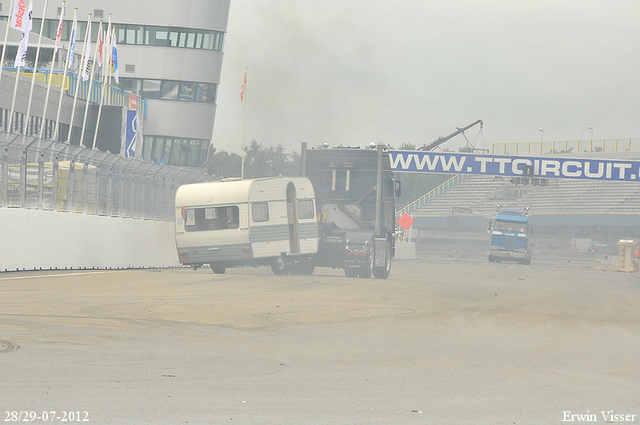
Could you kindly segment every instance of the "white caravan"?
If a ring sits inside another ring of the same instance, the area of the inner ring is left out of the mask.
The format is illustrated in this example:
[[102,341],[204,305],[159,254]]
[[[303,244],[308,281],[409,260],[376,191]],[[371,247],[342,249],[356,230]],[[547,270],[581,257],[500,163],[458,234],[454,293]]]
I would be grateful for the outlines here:
[[312,258],[318,251],[318,223],[315,211],[314,188],[306,177],[277,177],[256,179],[189,184],[179,187],[176,193],[176,244],[180,262],[185,265],[209,264],[215,273],[224,273],[227,267],[268,264],[276,275],[290,271],[311,274],[314,266]]

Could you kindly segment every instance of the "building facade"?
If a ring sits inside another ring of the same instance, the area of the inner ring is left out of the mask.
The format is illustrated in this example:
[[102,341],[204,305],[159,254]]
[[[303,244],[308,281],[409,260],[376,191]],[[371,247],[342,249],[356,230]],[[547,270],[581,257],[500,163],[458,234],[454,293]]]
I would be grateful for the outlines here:
[[[146,110],[142,132],[143,136],[142,160],[191,167],[206,167],[208,150],[211,144],[216,110],[216,99],[221,76],[224,42],[228,21],[230,0],[109,0],[67,0],[62,38],[67,47],[71,32],[73,8],[77,7],[79,40],[75,53],[80,51],[79,46],[86,27],[87,16],[91,12],[93,52],[97,38],[99,20],[103,20],[105,27],[110,15],[112,24],[117,31],[119,88],[146,99]],[[53,40],[62,5],[54,0],[49,0],[44,22],[43,35]],[[34,0],[34,25],[29,48],[40,30],[43,3]],[[0,0],[0,15],[8,16],[10,0]],[[9,48],[4,65],[9,67],[14,58]],[[45,67],[41,58],[52,57],[42,53],[38,68]],[[47,51],[47,43],[43,43],[43,51]]]

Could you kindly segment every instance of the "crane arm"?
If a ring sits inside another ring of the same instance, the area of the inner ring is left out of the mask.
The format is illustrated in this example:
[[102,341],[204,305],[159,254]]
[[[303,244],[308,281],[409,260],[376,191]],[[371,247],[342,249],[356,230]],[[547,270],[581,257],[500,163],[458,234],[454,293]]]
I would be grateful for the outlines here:
[[438,146],[450,139],[478,124],[480,125],[482,129],[483,123],[480,119],[463,128],[459,128],[454,132],[444,137],[440,137],[428,144],[426,144],[416,150],[429,151],[434,149]]

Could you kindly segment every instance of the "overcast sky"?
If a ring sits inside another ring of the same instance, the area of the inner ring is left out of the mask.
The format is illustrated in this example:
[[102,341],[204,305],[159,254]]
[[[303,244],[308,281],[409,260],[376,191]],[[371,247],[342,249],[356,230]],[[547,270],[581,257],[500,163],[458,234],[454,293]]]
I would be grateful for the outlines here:
[[[363,145],[375,140],[398,147],[403,143],[424,144],[480,119],[485,123],[481,135],[477,126],[465,132],[468,139],[479,143],[529,142],[591,139],[591,125],[594,139],[640,137],[640,0],[399,0],[393,1],[351,0],[232,0],[213,138],[215,147],[239,154],[243,139],[244,105],[239,101],[244,69],[248,67],[246,130],[247,145],[253,138],[267,146],[281,144],[288,150],[300,150],[300,142]],[[461,135],[442,146],[455,150],[467,142]]]

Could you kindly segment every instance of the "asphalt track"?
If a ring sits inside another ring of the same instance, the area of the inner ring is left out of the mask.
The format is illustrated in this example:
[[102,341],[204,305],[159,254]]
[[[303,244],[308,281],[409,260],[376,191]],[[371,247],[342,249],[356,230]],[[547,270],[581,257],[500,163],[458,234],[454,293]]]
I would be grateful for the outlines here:
[[345,278],[339,270],[317,269],[313,276],[273,276],[269,268],[229,269],[225,275],[215,275],[208,268],[117,271],[51,271],[0,273],[0,420],[11,423],[11,412],[77,412],[86,423],[111,424],[562,424],[581,422],[580,418],[606,423],[603,413],[611,412],[640,423],[640,275],[598,270],[560,260],[535,261],[529,266],[505,263],[489,264],[482,258],[430,257],[412,261],[395,261],[389,280]]

